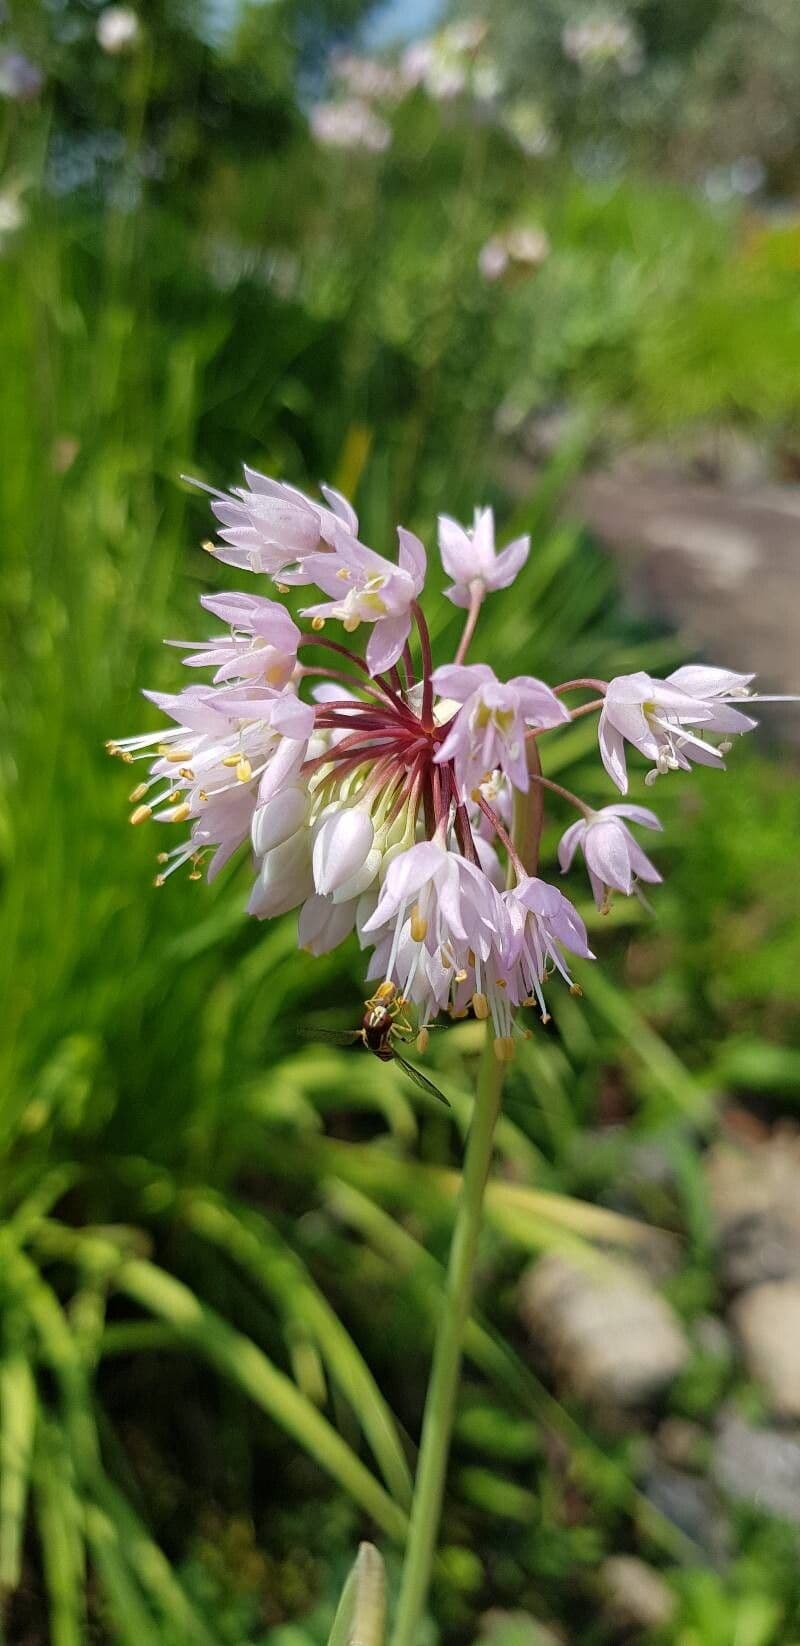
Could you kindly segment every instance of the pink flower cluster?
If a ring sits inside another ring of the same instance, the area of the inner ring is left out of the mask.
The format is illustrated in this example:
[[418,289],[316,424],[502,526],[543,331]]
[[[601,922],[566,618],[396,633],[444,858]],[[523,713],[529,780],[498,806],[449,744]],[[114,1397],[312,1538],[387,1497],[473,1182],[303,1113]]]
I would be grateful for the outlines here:
[[[541,774],[541,736],[580,715],[599,711],[599,750],[605,769],[621,793],[627,793],[626,747],[636,748],[652,766],[645,781],[696,762],[720,765],[731,738],[756,724],[742,709],[752,677],[702,665],[679,669],[663,682],[641,672],[607,681],[573,680],[551,687],[529,674],[501,681],[489,665],[464,662],[485,597],[511,584],[529,557],[525,536],[496,553],[492,510],[478,511],[471,529],[442,516],[438,542],[452,602],[467,613],[454,661],[434,667],[430,637],[420,602],[427,570],[426,551],[416,534],[399,527],[396,561],[361,543],[355,511],[337,492],[323,486],[321,502],[247,468],[243,488],[210,495],[219,530],[215,558],[274,583],[278,593],[312,585],[326,597],[301,608],[302,628],[279,601],[246,591],[204,596],[200,604],[225,626],[219,636],[187,646],[186,667],[212,670],[211,683],[189,685],[177,694],[147,693],[173,724],[170,729],[108,744],[124,761],[148,760],[149,776],[131,793],[135,825],[151,818],[190,826],[188,836],[159,856],[158,885],[183,864],[212,878],[239,847],[249,842],[256,870],[248,910],[261,920],[299,909],[299,942],[317,956],[351,936],[371,952],[366,975],[411,1011],[420,1030],[442,1011],[492,1020],[498,1058],[510,1058],[518,1011],[533,1004],[545,1018],[544,984],[556,972],[572,987],[564,952],[591,959],[584,922],[564,894],[534,873],[513,825],[536,784],[556,793],[579,813],[562,837],[558,855],[565,872],[580,848],[598,907],[661,878],[628,827],[661,828],[655,814],[640,806],[619,802],[596,810]],[[369,632],[364,657],[346,642],[363,626]],[[594,697],[569,709],[574,692]],[[331,621],[342,626],[339,639],[327,632]]]

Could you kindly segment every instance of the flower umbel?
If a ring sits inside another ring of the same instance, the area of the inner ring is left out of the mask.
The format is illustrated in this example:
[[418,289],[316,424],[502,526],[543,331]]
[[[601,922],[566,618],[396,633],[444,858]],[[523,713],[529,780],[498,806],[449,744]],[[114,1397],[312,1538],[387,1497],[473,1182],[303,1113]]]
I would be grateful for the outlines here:
[[[515,839],[511,822],[534,784],[579,812],[562,837],[557,856],[564,872],[581,849],[597,907],[661,878],[627,825],[661,828],[653,812],[627,802],[595,810],[542,774],[537,752],[546,733],[599,708],[600,758],[618,789],[627,792],[626,743],[652,763],[644,781],[700,763],[722,766],[731,738],[750,730],[751,676],[699,665],[682,667],[662,681],[642,672],[605,681],[574,679],[552,687],[528,673],[501,680],[489,665],[464,662],[485,595],[510,586],[530,554],[526,536],[495,553],[493,512],[478,509],[470,531],[442,515],[438,543],[452,583],[447,596],[467,614],[454,659],[435,668],[422,602],[427,564],[425,547],[414,533],[400,526],[396,560],[361,542],[357,516],[344,497],[324,486],[321,501],[247,468],[244,485],[230,493],[210,492],[220,537],[207,547],[218,560],[273,583],[276,594],[314,585],[325,598],[302,607],[298,622],[280,600],[249,589],[204,595],[200,604],[224,629],[211,638],[183,644],[185,667],[211,670],[211,680],[173,693],[146,693],[172,726],[108,744],[127,763],[147,761],[148,775],[131,790],[132,824],[155,820],[189,827],[188,836],[158,855],[157,885],[182,866],[211,877],[248,841],[256,870],[248,910],[261,920],[299,909],[299,942],[314,955],[324,954],[356,932],[361,946],[373,950],[366,970],[403,1024],[412,1008],[418,1030],[442,1012],[489,1021],[498,1059],[508,1059],[526,1007],[547,1019],[543,986],[554,973],[574,989],[564,952],[592,959],[584,921],[560,891],[538,876],[538,842],[528,829]],[[349,642],[363,625],[369,630],[364,657]],[[595,701],[568,707],[571,694],[590,689]]]

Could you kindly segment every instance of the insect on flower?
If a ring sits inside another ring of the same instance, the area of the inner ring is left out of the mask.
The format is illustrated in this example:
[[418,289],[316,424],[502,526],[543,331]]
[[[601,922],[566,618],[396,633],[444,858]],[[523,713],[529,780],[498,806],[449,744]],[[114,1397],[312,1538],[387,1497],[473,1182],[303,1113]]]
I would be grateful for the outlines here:
[[401,1044],[419,1043],[421,1036],[427,1036],[427,1029],[416,1033],[407,1015],[408,1003],[391,982],[383,982],[373,996],[366,1000],[360,1028],[348,1030],[330,1030],[322,1028],[300,1027],[297,1032],[304,1038],[339,1045],[353,1045],[359,1042],[383,1062],[396,1062],[410,1080],[449,1108],[449,1101],[441,1091],[418,1069],[397,1052],[394,1041],[399,1038]]

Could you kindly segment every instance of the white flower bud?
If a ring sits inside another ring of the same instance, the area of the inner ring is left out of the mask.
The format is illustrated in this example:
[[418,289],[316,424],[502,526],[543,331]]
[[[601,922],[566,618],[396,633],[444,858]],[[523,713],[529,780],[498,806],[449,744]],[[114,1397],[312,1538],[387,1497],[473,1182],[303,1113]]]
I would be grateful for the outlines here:
[[308,795],[306,790],[295,787],[289,787],[271,798],[266,804],[258,807],[253,816],[251,833],[254,851],[259,858],[291,837],[305,823],[308,809]]
[[313,874],[315,889],[322,895],[333,893],[361,869],[373,846],[374,832],[372,821],[367,812],[359,807],[336,811],[326,817],[319,828],[313,845]]
[[260,871],[248,904],[248,912],[259,918],[271,918],[287,912],[305,900],[313,890],[310,857],[310,835],[308,829],[301,829],[266,854],[261,864]]

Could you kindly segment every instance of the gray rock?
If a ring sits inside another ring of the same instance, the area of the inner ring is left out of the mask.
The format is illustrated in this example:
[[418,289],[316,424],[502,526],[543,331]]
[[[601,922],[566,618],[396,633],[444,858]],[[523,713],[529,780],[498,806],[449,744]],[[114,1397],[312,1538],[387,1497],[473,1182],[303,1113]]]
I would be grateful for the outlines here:
[[711,1467],[712,1476],[719,1489],[735,1500],[800,1524],[800,1438],[774,1429],[754,1428],[732,1414],[724,1418],[714,1443]]
[[800,1418],[800,1280],[774,1280],[754,1287],[739,1296],[731,1311],[731,1318],[740,1340],[747,1371],[761,1384],[773,1413],[784,1418]]
[[706,1169],[711,1205],[720,1243],[723,1278],[731,1289],[738,1290],[769,1280],[800,1276],[800,1197],[796,1191],[800,1172],[800,1135],[794,1127],[781,1126],[764,1142],[746,1148],[720,1143],[707,1156]]
[[541,1346],[559,1380],[581,1398],[601,1407],[636,1407],[656,1396],[683,1370],[690,1356],[689,1344],[678,1318],[642,1272],[629,1263],[599,1258],[582,1263],[562,1255],[549,1254],[530,1267],[520,1283],[520,1311],[537,1346]]
[[643,1480],[643,1490],[648,1499],[664,1518],[671,1522],[714,1565],[722,1564],[728,1556],[730,1542],[729,1529],[716,1501],[714,1490],[707,1481],[664,1466],[657,1466]]
[[676,1598],[666,1581],[658,1572],[636,1557],[623,1555],[607,1558],[600,1570],[599,1581],[608,1612],[613,1620],[622,1627],[652,1630],[664,1627],[672,1620],[676,1606]]

